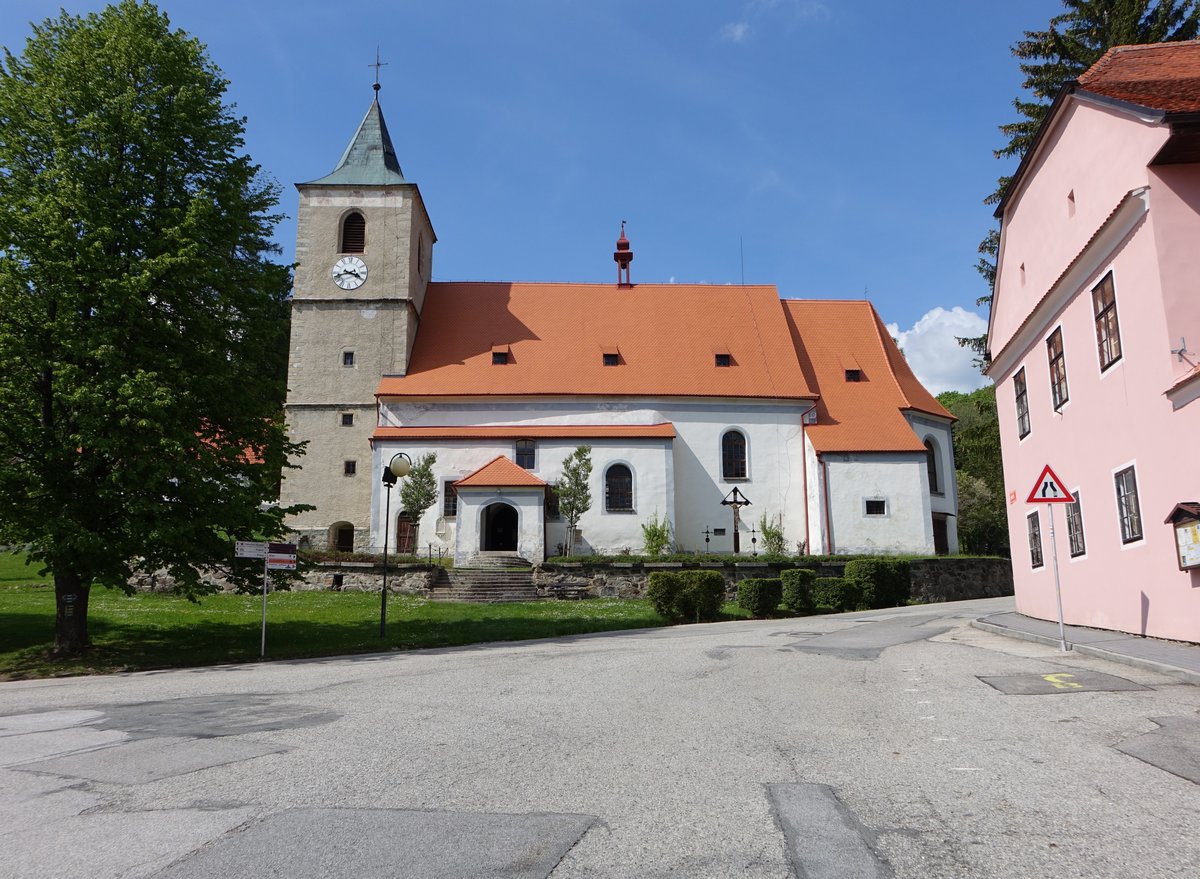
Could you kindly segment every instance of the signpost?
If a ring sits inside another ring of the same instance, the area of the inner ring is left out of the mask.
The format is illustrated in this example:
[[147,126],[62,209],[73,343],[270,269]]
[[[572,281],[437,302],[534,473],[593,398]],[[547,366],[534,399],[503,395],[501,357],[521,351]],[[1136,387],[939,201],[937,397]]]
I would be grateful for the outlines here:
[[1051,543],[1061,651],[1065,652],[1069,649],[1066,643],[1057,555],[1054,516],[1054,505],[1062,503],[1074,503],[1074,498],[1061,480],[1047,463],[1027,497],[1027,504],[1041,503],[1049,505]]
[[264,563],[263,575],[261,656],[265,658],[268,579],[270,570],[295,570],[297,565],[295,544],[273,543],[254,541],[235,541],[235,555],[239,558],[263,559]]

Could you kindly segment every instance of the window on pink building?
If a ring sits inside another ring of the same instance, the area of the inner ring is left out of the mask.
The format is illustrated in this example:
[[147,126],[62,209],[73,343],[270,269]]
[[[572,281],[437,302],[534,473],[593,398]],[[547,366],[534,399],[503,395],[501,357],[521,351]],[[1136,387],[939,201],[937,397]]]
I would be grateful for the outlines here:
[[1047,340],[1047,344],[1053,404],[1055,410],[1059,409],[1068,401],[1069,396],[1061,327],[1056,329]]
[[1115,291],[1111,271],[1092,292],[1097,340],[1101,368],[1102,372],[1122,357],[1117,311],[1115,307]]
[[1066,506],[1066,514],[1068,535],[1070,548],[1070,554],[1072,558],[1084,555],[1086,551],[1081,508],[1080,494],[1077,489],[1074,493],[1074,501]]
[[1135,469],[1131,466],[1115,474],[1115,488],[1123,543],[1129,543],[1142,539],[1143,535],[1136,481]]
[[1044,565],[1040,527],[1039,512],[1035,511],[1027,516],[1028,539],[1031,564],[1031,568],[1040,568]]
[[1025,370],[1023,366],[1014,377],[1014,388],[1019,435],[1022,439],[1030,433],[1031,428]]

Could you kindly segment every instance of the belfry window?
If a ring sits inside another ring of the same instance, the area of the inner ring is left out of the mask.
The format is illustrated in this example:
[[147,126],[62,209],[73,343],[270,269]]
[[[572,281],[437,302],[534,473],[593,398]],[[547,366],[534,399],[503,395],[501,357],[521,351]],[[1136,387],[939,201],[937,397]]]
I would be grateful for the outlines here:
[[342,223],[341,248],[341,253],[365,253],[366,220],[361,213],[354,211],[345,217]]

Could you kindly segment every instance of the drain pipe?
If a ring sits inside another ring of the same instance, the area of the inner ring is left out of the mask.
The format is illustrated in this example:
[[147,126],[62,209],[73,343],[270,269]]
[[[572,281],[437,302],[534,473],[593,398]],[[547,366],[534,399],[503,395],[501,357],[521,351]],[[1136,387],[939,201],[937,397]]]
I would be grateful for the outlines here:
[[830,495],[828,463],[819,453],[817,458],[821,468],[823,486],[824,514],[827,550],[826,554],[831,555],[835,554],[833,534],[831,526]]

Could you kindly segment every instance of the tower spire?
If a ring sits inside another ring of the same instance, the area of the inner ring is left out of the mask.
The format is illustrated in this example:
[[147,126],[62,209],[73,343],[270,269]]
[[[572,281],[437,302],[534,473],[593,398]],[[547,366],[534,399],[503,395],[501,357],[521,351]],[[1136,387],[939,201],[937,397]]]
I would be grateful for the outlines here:
[[625,233],[625,227],[626,221],[622,219],[620,236],[616,243],[616,250],[613,256],[618,265],[618,286],[631,287],[630,270],[629,265],[633,258],[633,253]]

